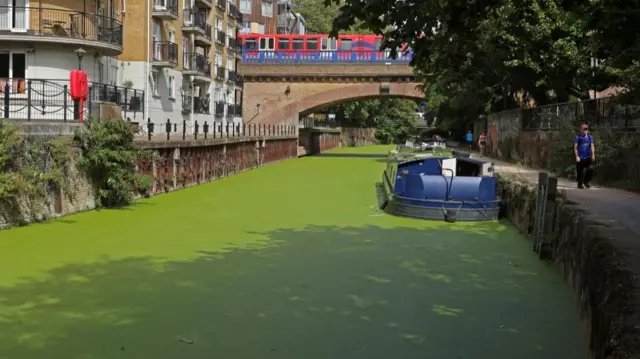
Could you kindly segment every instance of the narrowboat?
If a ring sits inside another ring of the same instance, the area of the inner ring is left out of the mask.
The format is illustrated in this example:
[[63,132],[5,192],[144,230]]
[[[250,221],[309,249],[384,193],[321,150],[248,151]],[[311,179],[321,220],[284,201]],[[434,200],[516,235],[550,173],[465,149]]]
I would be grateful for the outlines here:
[[386,212],[395,215],[426,219],[438,219],[450,222],[461,221],[483,221],[498,219],[500,202],[497,194],[493,163],[473,158],[467,153],[454,151],[450,157],[437,154],[415,152],[408,154],[396,150],[389,153],[387,164],[382,176],[380,208]]

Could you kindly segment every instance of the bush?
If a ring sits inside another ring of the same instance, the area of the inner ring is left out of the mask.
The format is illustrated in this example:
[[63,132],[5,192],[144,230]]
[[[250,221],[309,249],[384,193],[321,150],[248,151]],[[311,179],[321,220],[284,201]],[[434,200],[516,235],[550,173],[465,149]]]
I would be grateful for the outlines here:
[[78,161],[79,166],[89,177],[95,188],[96,200],[100,206],[109,207],[121,206],[129,204],[133,201],[136,188],[136,164],[139,157],[149,155],[149,153],[135,147],[134,142],[135,127],[128,122],[117,119],[98,120],[90,118],[86,123],[87,128],[77,132],[74,139],[81,150],[81,155]]

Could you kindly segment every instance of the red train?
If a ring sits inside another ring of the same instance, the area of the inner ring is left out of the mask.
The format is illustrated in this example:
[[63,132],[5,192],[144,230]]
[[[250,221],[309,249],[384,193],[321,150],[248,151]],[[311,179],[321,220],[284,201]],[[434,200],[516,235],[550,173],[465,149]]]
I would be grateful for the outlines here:
[[321,51],[334,51],[345,52],[354,51],[358,52],[375,51],[381,51],[382,36],[374,35],[363,35],[351,34],[339,35],[337,39],[325,34],[297,35],[271,34],[242,34],[238,36],[242,42],[244,51],[302,51],[306,52]]

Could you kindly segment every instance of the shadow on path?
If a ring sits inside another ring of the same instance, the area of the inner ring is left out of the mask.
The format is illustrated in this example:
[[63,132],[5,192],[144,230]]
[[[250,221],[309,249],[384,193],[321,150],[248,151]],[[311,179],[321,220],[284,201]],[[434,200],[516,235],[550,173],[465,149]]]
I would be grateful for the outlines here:
[[[581,358],[579,325],[568,289],[554,281],[553,269],[541,266],[519,240],[497,233],[495,222],[474,226],[474,231],[368,227],[362,228],[312,227],[303,231],[286,229],[260,234],[266,241],[238,249],[231,242],[225,252],[201,252],[198,260],[168,263],[164,258],[139,257],[82,264],[68,264],[50,272],[46,281],[25,280],[14,287],[0,287],[0,358],[40,359],[45,358],[272,358],[404,358],[471,358],[566,359]],[[210,241],[221,241],[212,230]],[[192,344],[181,342],[180,338],[196,341]]]

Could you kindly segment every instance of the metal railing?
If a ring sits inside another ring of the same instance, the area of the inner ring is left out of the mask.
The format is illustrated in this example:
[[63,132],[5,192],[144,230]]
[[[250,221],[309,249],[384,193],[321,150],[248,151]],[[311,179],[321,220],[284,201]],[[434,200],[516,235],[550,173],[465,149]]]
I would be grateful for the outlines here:
[[216,29],[216,41],[219,43],[224,45],[226,41],[226,34],[222,30]]
[[411,52],[404,54],[399,52],[396,59],[391,59],[389,51],[258,51],[255,49],[248,50],[243,48],[242,59],[242,63],[276,63],[335,62],[382,62],[409,63],[413,57]]
[[226,0],[216,0],[216,6],[222,10],[223,11],[227,10],[226,9]]
[[207,17],[205,12],[199,9],[195,8],[183,8],[183,26],[190,27],[196,27],[200,29],[205,32],[207,31],[207,23],[206,21]]
[[125,117],[130,114],[135,118],[139,112],[144,118],[144,91],[100,83],[89,83],[89,93],[84,109],[77,109],[75,102],[71,97],[69,85],[69,80],[31,79],[16,78],[0,78],[0,112],[4,118],[23,120],[55,120],[70,121],[78,118],[79,110],[83,111],[85,117],[93,114],[95,102],[109,102],[119,105]]
[[226,70],[225,68],[220,66],[216,66],[216,78],[222,80],[226,79],[225,78],[225,74]]
[[237,17],[238,9],[233,3],[229,2],[229,7],[228,16],[233,17],[231,18],[235,18]]
[[122,23],[116,18],[92,13],[31,6],[0,6],[0,31],[21,31],[26,35],[48,37],[59,37],[74,38],[102,42],[119,46],[123,45],[123,32]]
[[185,71],[195,71],[200,73],[206,76],[211,76],[211,66],[207,59],[204,55],[197,53],[188,53],[184,52],[183,69]]
[[235,50],[236,43],[236,39],[230,36],[229,36],[227,41],[227,45],[231,50]]
[[155,41],[153,47],[154,49],[152,57],[152,60],[158,62],[162,61],[166,61],[177,65],[178,59],[178,45],[175,43],[167,41]]
[[[207,120],[202,123],[195,121],[191,123],[185,120],[172,122],[169,120],[162,122],[155,123],[148,119],[146,123],[139,124],[140,131],[144,133],[149,141],[171,141],[225,138],[244,137],[281,136],[285,136],[288,138],[294,138],[298,135],[295,126],[281,125],[255,124],[250,124],[226,122],[227,123],[212,121],[210,124]],[[139,141],[145,138],[138,137]]]
[[582,123],[586,123],[593,127],[629,128],[634,127],[640,127],[640,106],[630,105],[622,105],[616,103],[615,97],[607,97],[576,102],[572,102],[548,105],[525,109],[515,112],[511,111],[514,118],[520,117],[523,130],[551,130],[566,127],[575,127]]
[[234,16],[238,22],[241,22],[243,18],[243,15],[239,8],[236,8],[236,10],[234,14]]
[[225,105],[225,103],[220,101],[215,103],[215,107],[214,108],[215,112],[214,113],[216,117],[223,117],[224,113]]
[[178,1],[176,0],[154,0],[153,3],[153,11],[160,12],[168,12],[178,17]]
[[328,119],[326,120],[320,120],[308,117],[299,119],[299,128],[336,128],[341,126],[337,121]]
[[212,25],[211,25],[207,23],[204,26],[205,34],[204,32],[204,37],[210,41],[212,40]]
[[242,118],[242,105],[240,104],[234,104],[235,108],[234,111],[235,117],[239,117]]

